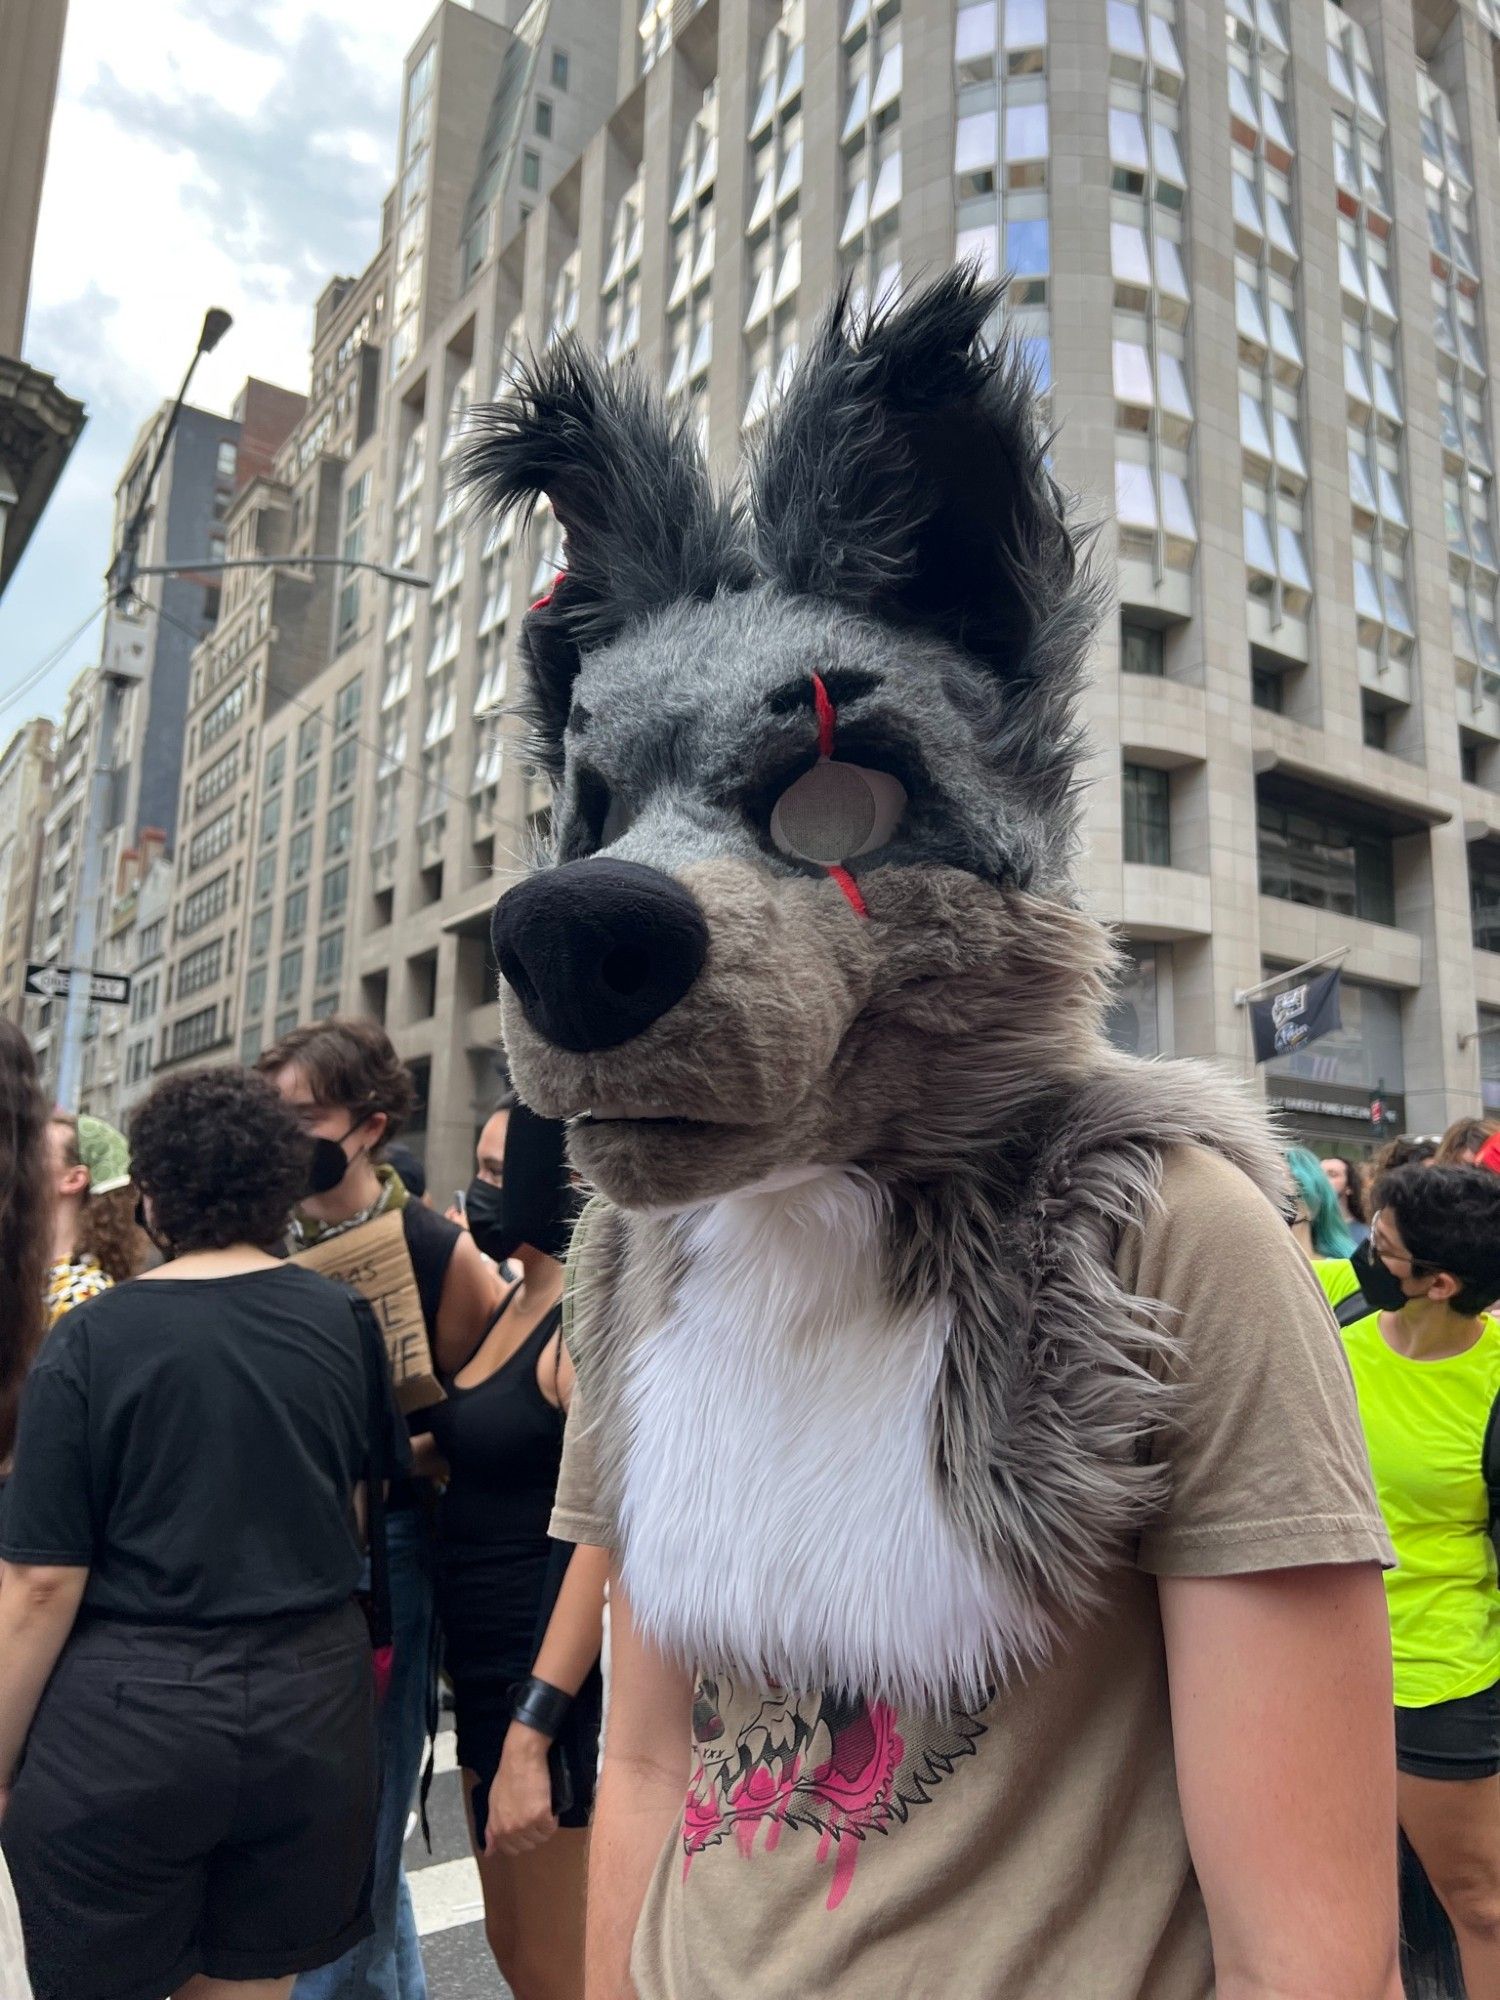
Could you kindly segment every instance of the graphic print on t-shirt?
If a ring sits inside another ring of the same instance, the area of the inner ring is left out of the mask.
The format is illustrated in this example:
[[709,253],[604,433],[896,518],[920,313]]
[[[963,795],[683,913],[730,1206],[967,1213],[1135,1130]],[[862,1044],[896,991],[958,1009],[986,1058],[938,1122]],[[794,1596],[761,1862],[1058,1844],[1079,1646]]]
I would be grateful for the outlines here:
[[833,1868],[826,1907],[835,1910],[851,1888],[861,1844],[871,1832],[888,1833],[924,1804],[961,1758],[972,1757],[985,1725],[966,1711],[938,1718],[900,1716],[890,1704],[829,1691],[798,1694],[736,1690],[729,1675],[700,1678],[695,1693],[693,1731],[698,1760],[687,1793],[683,1829],[685,1875],[697,1854],[732,1836],[742,1856],[749,1859],[759,1837],[765,1852],[775,1851],[786,1829],[819,1835],[808,1857]]

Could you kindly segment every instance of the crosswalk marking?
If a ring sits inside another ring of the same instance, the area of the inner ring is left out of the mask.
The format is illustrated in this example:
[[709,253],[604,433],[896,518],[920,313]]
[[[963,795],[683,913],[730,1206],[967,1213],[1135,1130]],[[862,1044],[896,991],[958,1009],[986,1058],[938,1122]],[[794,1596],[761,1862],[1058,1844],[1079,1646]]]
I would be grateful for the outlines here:
[[408,1877],[419,1936],[426,1936],[480,1920],[483,1914],[483,1904],[477,1869],[471,1856],[456,1860],[411,1870]]

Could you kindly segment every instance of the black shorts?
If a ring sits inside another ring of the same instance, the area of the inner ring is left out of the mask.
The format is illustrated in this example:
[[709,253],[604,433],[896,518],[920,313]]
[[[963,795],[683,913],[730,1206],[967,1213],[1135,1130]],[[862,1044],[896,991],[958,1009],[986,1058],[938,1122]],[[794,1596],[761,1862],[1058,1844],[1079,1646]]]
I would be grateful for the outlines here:
[[155,1627],[98,1618],[82,1622],[64,1651],[39,1707],[0,1833],[0,1844],[14,1882],[36,2000],[160,2000],[199,1972],[226,1981],[273,1979],[330,1963],[368,1934],[376,1794],[373,1681],[366,1622],[352,1604],[334,1612],[238,1628]]
[[1476,1780],[1500,1774],[1500,1682],[1474,1694],[1420,1708],[1396,1708],[1397,1769],[1408,1776],[1451,1781]]

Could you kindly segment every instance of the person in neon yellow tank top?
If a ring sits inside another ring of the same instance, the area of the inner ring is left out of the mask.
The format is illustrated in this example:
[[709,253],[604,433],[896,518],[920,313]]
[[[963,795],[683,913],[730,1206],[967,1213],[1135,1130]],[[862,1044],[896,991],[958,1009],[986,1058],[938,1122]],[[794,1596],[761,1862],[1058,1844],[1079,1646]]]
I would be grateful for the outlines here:
[[1500,1601],[1483,1464],[1485,1432],[1500,1386],[1500,1323],[1485,1310],[1500,1294],[1500,1176],[1476,1169],[1407,1166],[1383,1177],[1368,1239],[1350,1263],[1372,1311],[1343,1329],[1380,1503],[1399,1563],[1385,1578],[1393,1644],[1400,1823],[1454,1925],[1468,1992],[1478,2000],[1500,2000]]

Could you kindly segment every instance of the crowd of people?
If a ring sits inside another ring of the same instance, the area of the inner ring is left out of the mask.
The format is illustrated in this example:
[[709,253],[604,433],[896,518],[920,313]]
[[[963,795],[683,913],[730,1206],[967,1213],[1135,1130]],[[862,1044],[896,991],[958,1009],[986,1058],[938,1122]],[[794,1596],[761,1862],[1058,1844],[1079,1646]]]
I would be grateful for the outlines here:
[[472,1188],[443,1215],[398,1133],[414,1107],[412,1080],[381,1028],[333,1019],[291,1033],[249,1070],[226,1066],[162,1080],[132,1116],[129,1133],[46,1106],[25,1037],[0,1021],[0,1835],[10,1887],[0,1898],[0,1991],[10,2000],[426,2000],[426,1980],[401,1858],[446,1680],[491,1947],[516,2000],[578,2000],[582,1987],[584,1845],[597,1763],[605,1560],[548,1535],[573,1373],[561,1336],[564,1253],[576,1203],[560,1128],[505,1100],[481,1131]]
[[[427,1986],[401,1857],[445,1686],[493,1953],[517,2000],[580,2000],[586,1848],[599,1751],[607,1555],[549,1534],[574,1375],[564,1336],[565,1261],[578,1201],[560,1127],[505,1096],[479,1131],[472,1183],[439,1210],[400,1131],[414,1110],[413,1082],[381,1028],[336,1019],[297,1029],[246,1069],[201,1070],[159,1082],[122,1132],[46,1104],[24,1036],[0,1020],[0,1844],[15,1896],[0,1894],[0,1990],[51,2000],[424,2000]],[[1489,1125],[1465,1120],[1435,1140],[1395,1139],[1369,1162],[1287,1150],[1288,1221],[1338,1318],[1396,1566],[1388,1576],[1401,1830],[1446,1916],[1471,2000],[1500,1996],[1500,1601],[1494,1544],[1500,1494],[1500,1148]]]

